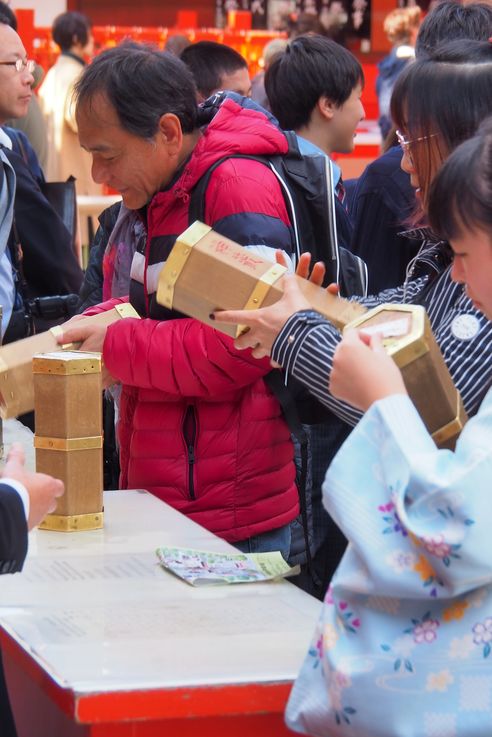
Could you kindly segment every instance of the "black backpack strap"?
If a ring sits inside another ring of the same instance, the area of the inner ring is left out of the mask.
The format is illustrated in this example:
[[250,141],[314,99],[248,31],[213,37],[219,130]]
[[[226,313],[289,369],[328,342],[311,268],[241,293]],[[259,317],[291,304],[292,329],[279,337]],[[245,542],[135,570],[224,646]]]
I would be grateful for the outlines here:
[[358,256],[347,249],[339,247],[340,271],[340,276],[339,285],[342,296],[352,297],[356,295],[366,297],[368,292],[368,272],[366,263]]
[[285,419],[291,433],[298,441],[301,451],[301,468],[298,481],[299,500],[306,550],[306,565],[315,585],[319,586],[320,582],[313,569],[309,537],[309,523],[307,509],[307,501],[306,497],[307,491],[308,463],[308,448],[309,438],[300,420],[294,396],[285,384],[283,375],[280,370],[276,369],[269,372],[263,379],[279,402]]
[[280,403],[284,417],[288,425],[290,432],[294,435],[301,445],[307,444],[308,438],[300,419],[295,398],[289,387],[285,385],[284,374],[278,369],[274,369],[263,377],[265,382]]
[[233,154],[224,156],[215,161],[207,171],[202,176],[195,185],[191,193],[188,209],[188,224],[190,225],[197,220],[205,223],[205,206],[206,192],[212,175],[218,167],[228,159],[248,159],[260,162],[266,166],[269,166],[267,160],[261,157],[257,156],[242,154]]
[[223,157],[215,162],[202,176],[198,181],[192,191],[188,207],[188,223],[190,225],[197,220],[204,222],[205,206],[205,197],[207,188],[212,174],[215,170],[227,157]]

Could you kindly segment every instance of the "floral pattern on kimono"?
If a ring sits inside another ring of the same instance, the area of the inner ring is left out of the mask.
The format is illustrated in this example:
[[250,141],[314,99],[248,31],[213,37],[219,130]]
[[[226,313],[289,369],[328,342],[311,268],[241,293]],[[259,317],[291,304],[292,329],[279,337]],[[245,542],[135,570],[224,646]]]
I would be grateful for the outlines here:
[[492,448],[492,390],[488,392],[477,415],[468,421],[454,451],[437,449],[409,398],[400,394],[374,403],[339,451],[329,469],[323,486],[324,504],[350,542],[327,593],[312,643],[290,697],[286,714],[289,728],[318,737],[489,737],[492,733]]

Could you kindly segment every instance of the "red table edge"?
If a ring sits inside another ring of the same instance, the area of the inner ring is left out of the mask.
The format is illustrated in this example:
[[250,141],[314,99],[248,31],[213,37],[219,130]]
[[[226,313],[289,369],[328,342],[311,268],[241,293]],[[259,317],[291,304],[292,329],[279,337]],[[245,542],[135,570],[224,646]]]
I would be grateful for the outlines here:
[[59,685],[42,667],[10,634],[0,627],[0,639],[3,652],[11,657],[14,661],[49,697],[64,713],[79,724],[94,724],[140,720],[144,721],[233,715],[240,714],[283,714],[293,682],[277,682],[179,687],[174,689],[159,689],[119,691],[86,694],[75,692],[69,688]]

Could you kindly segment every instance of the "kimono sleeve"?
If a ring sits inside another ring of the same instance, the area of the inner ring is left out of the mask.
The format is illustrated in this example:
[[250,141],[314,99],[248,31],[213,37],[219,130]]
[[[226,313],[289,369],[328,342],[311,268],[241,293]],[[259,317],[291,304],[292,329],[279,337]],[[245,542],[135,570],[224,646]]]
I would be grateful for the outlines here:
[[403,395],[390,397],[373,405],[339,451],[328,472],[323,486],[324,504],[352,544],[352,555],[356,557],[359,582],[361,592],[396,597],[429,598],[454,597],[490,583],[492,579],[492,515],[489,496],[492,486],[492,391],[489,391],[477,415],[467,423],[454,451],[437,449],[409,398]]

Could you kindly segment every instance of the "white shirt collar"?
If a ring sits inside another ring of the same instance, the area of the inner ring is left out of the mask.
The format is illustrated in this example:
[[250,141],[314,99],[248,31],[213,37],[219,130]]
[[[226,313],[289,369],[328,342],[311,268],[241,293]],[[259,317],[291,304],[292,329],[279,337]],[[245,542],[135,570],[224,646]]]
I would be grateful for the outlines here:
[[12,150],[12,142],[10,138],[6,132],[4,131],[3,127],[0,126],[0,144],[9,149]]

